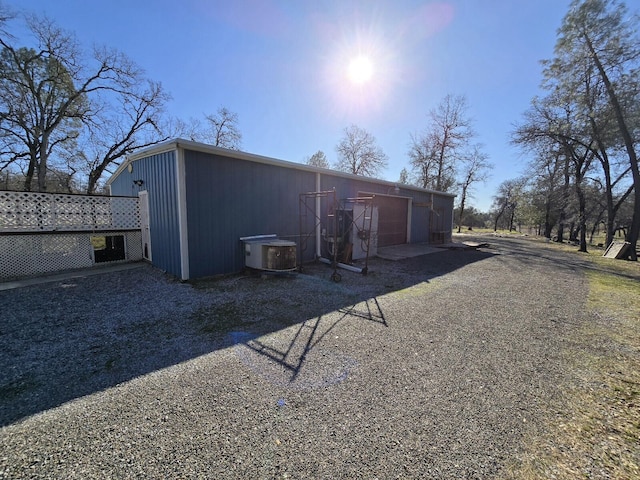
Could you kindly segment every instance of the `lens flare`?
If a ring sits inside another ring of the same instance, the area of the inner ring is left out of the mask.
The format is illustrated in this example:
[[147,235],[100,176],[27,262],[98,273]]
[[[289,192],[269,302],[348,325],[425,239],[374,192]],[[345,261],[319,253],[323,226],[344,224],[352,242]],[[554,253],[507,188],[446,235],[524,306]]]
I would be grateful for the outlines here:
[[358,56],[351,60],[348,67],[348,77],[354,84],[363,84],[371,80],[373,76],[374,70],[372,61],[368,57],[362,56]]

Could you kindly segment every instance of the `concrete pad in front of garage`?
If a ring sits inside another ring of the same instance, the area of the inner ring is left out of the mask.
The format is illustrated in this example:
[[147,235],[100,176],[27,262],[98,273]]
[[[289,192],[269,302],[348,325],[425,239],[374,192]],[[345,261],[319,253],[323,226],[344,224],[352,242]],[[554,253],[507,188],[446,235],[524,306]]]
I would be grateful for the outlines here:
[[377,250],[377,257],[388,260],[397,261],[402,259],[415,257],[453,249],[474,249],[488,246],[488,244],[483,244],[471,242],[450,242],[445,244],[435,245],[422,243],[418,244],[405,244],[381,247]]
[[405,244],[381,247],[378,248],[377,253],[377,257],[388,260],[392,260],[395,261],[418,256],[439,252],[443,250],[432,245],[420,243],[421,244]]

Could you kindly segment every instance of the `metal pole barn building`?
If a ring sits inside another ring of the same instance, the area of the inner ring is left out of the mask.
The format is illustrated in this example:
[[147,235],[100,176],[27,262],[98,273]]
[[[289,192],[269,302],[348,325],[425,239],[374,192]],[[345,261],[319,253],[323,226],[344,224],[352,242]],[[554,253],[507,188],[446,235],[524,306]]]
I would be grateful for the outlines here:
[[[175,139],[140,151],[129,157],[107,182],[111,195],[139,196],[143,249],[143,256],[155,266],[184,280],[243,271],[247,252],[241,238],[272,234],[285,241],[295,242],[299,247],[302,262],[311,261],[335,247],[330,238],[334,227],[325,219],[346,212],[345,202],[360,203],[367,201],[374,206],[375,216],[364,213],[369,222],[374,218],[376,224],[373,233],[375,247],[412,243],[442,244],[451,241],[454,195],[335,171],[212,146],[181,139]],[[314,197],[310,204],[312,215],[303,214],[302,198]],[[336,204],[327,203],[321,192],[335,192]],[[353,237],[368,240],[369,233],[359,229]],[[356,210],[349,210],[354,226]]]

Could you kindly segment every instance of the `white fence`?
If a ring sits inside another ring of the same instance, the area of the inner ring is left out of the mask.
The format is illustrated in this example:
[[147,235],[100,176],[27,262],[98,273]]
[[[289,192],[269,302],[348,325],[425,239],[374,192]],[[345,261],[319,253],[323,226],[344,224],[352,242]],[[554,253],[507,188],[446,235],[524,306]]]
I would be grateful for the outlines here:
[[137,197],[115,197],[0,191],[0,280],[66,270],[91,267],[97,263],[142,260],[139,204]]
[[27,192],[0,191],[0,234],[10,232],[76,231],[119,230],[140,229],[140,220],[138,199],[134,197],[118,197],[54,194]]

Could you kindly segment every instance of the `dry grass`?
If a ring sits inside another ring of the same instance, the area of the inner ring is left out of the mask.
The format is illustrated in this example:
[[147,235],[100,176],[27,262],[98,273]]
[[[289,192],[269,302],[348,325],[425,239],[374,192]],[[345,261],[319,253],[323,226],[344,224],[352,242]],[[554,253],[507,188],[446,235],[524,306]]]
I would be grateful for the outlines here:
[[[524,232],[520,232],[516,230],[500,229],[496,230],[495,232],[493,228],[474,227],[470,231],[467,226],[463,226],[461,230],[461,234],[468,234],[475,235],[477,234],[481,235],[488,234],[492,234],[504,236],[507,235],[518,236],[522,236]],[[454,227],[454,232],[457,233],[457,227]]]
[[[563,479],[587,478],[608,479],[640,479],[640,282],[627,276],[632,275],[637,277],[640,267],[639,263],[611,260],[594,253],[587,256],[598,266],[606,267],[607,272],[598,269],[586,272],[589,284],[587,303],[587,314],[591,319],[573,334],[570,345],[565,353],[570,370],[566,385],[562,386],[561,400],[545,412],[548,419],[543,431],[531,432],[520,458],[506,469],[505,478],[532,479],[550,478]],[[566,245],[549,247],[566,249]],[[609,272],[612,268],[623,275]]]

